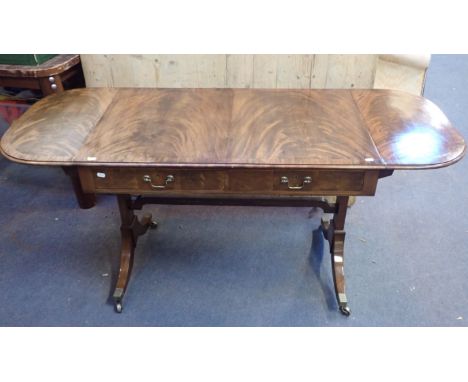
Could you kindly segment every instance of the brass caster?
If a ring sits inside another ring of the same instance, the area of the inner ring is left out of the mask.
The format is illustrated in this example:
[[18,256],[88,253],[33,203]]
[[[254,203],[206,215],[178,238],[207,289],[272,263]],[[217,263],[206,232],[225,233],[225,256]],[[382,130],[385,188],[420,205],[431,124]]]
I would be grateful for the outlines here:
[[149,227],[151,229],[156,229],[158,226],[158,222],[156,221],[151,221]]
[[120,302],[116,302],[115,305],[115,311],[118,313],[122,313],[123,307],[122,308],[122,303]]
[[347,317],[350,316],[351,312],[350,308],[346,305],[347,306],[340,306],[339,309],[342,314]]

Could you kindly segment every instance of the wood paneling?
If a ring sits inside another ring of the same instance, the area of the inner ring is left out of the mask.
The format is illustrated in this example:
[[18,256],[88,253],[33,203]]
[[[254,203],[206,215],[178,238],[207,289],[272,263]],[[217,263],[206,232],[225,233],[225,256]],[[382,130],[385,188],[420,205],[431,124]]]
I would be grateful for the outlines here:
[[328,61],[328,68],[325,88],[350,88],[365,89],[373,87],[376,64],[376,55],[330,55]]
[[367,89],[374,88],[405,90],[413,94],[420,94],[424,84],[425,72],[429,63],[430,55],[357,55],[353,54],[341,55],[312,54],[298,55],[219,55],[81,55],[87,86],[92,87],[158,87],[173,88],[186,87],[219,88],[345,88]]
[[377,62],[375,75],[374,88],[379,89],[390,89],[403,90],[413,94],[421,94],[424,86],[426,72],[430,59],[430,55],[380,55]]
[[[145,83],[145,87],[152,87],[179,88],[184,87],[207,88],[217,88],[226,86],[226,55],[154,55],[153,58],[155,65],[157,76],[157,81],[153,83],[149,81]],[[144,61],[145,57],[140,60]]]
[[277,88],[277,55],[253,55],[253,88]]
[[315,88],[372,88],[374,76],[376,59],[375,55],[319,55],[304,55],[82,55],[83,66],[88,87],[153,87],[176,88],[184,87],[211,88],[296,88],[300,89]]
[[276,86],[277,88],[298,89],[307,89],[311,87],[311,81],[314,59],[314,55],[276,55],[277,65],[277,81]]
[[233,88],[249,88],[253,87],[254,71],[254,55],[227,55],[226,62],[226,87]]
[[84,69],[88,87],[163,87],[178,88],[182,87],[213,88],[226,87],[226,55],[122,55],[116,54],[114,55],[81,55],[85,62]]

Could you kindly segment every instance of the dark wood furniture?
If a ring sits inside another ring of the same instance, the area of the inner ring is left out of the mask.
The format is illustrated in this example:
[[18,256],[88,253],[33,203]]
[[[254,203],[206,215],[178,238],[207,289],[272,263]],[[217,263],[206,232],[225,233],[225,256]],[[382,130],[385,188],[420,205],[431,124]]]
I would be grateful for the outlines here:
[[84,79],[81,65],[80,56],[76,54],[61,54],[39,65],[34,66],[24,65],[10,65],[0,64],[0,86],[5,87],[13,87],[40,90],[44,96],[61,92],[65,90],[63,83],[70,80],[75,82],[78,87],[84,87]]
[[[114,296],[117,311],[122,311],[122,300],[129,281],[137,238],[156,225],[149,214],[139,218],[134,213],[148,203],[179,204],[289,206],[317,206],[334,215],[331,220],[322,222],[323,235],[329,241],[335,290],[340,311],[347,316],[350,312],[345,292],[344,259],[345,221],[349,196],[375,195],[378,180],[400,169],[427,169],[447,166],[461,159],[465,151],[465,142],[439,108],[425,98],[391,90],[258,90],[236,89],[99,89],[71,90],[40,101],[11,126],[2,139],[1,150],[6,157],[14,161],[28,164],[66,166],[73,173],[77,173],[84,192],[116,194],[120,211],[122,244],[120,270]],[[321,195],[337,195],[336,203],[328,203]]]

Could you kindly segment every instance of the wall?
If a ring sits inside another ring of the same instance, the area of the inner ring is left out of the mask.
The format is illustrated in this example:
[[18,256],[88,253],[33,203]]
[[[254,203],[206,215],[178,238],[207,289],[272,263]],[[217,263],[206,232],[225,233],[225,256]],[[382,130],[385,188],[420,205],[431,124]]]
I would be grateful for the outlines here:
[[217,54],[219,55],[81,55],[87,87],[211,87],[220,88],[227,87],[250,88],[399,88],[418,94],[422,87],[425,70],[429,61],[428,56],[377,55],[231,55]]

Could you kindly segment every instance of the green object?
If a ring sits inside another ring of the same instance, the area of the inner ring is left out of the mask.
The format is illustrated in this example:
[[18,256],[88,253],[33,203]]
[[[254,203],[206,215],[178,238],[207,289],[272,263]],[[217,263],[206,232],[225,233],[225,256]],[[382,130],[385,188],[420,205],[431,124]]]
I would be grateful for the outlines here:
[[0,54],[0,64],[15,65],[30,65],[34,66],[39,65],[43,63],[56,56],[56,54]]

